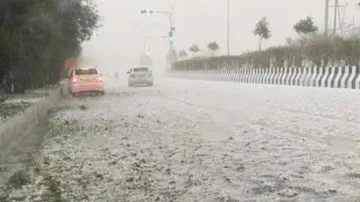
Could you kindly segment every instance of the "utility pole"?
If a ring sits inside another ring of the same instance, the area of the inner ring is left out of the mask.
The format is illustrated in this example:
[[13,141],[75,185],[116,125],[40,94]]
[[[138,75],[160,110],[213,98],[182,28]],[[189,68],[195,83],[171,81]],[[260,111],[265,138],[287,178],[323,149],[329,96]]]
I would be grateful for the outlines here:
[[338,0],[335,0],[334,13],[334,31],[333,35],[335,36],[336,35],[337,27],[337,19],[338,15],[337,17],[338,13],[337,15],[338,12],[339,4]]
[[229,57],[230,53],[230,0],[227,0],[227,54]]
[[344,12],[345,8],[343,11],[343,15],[344,14],[342,18],[341,14],[340,9],[339,7],[338,14],[338,20],[340,31],[340,35],[344,34],[343,33],[343,24],[344,26],[343,20],[345,17],[345,10]]
[[324,31],[324,35],[327,36],[328,34],[328,23],[329,15],[328,17],[329,11],[329,0],[325,0],[325,18],[324,22],[325,20],[324,24],[325,28]]
[[349,4],[349,2],[348,2],[344,5],[339,5],[339,8],[342,8],[342,17],[340,14],[340,10],[339,13],[339,21],[341,34],[343,34],[345,30],[344,29],[345,21],[346,13],[346,9]]
[[[344,5],[339,5],[339,0],[335,0],[335,5],[333,6],[327,6],[327,8],[332,7],[330,8],[334,8],[334,29],[333,33],[335,37],[337,30],[337,21],[339,17],[340,30],[341,29],[343,28],[340,26],[342,26],[340,18],[341,17],[340,14],[340,10],[338,9],[343,8],[346,8],[348,5],[348,3]],[[343,19],[345,16],[345,9],[344,10],[344,14]],[[328,13],[326,14],[327,16],[326,21],[328,18]],[[328,0],[325,1],[328,3]]]
[[345,27],[344,25],[344,33],[348,34],[346,35],[347,37],[352,36],[354,36],[355,32],[355,20],[353,16],[352,20],[349,21],[345,23],[344,21],[344,23]]
[[352,36],[356,35],[355,34],[355,17],[353,17],[352,24]]

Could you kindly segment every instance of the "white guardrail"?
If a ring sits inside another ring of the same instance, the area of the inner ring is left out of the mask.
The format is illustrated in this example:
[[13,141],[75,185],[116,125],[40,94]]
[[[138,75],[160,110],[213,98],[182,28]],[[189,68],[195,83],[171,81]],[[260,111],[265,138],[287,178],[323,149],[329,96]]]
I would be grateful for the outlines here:
[[50,93],[50,95],[33,104],[23,112],[15,115],[10,118],[0,125],[0,151],[5,150],[15,141],[27,134],[38,124],[41,120],[46,119],[48,111],[61,97],[61,87],[60,87]]
[[279,85],[302,86],[312,87],[335,88],[360,89],[360,66],[335,66],[333,67],[297,67],[275,68],[243,68],[226,70],[208,71],[176,71],[167,73],[168,77],[184,79],[190,79],[212,81],[231,83],[241,83],[264,84]]

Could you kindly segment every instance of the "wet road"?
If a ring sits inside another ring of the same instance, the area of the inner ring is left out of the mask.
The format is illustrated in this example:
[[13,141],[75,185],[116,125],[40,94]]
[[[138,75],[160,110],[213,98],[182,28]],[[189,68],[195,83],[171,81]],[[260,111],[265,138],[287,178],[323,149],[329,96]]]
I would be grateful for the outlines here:
[[36,153],[34,162],[27,172],[29,180],[22,188],[9,190],[13,198],[30,197],[51,201],[55,198],[63,197],[67,201],[326,201],[360,201],[360,171],[359,162],[360,157],[358,148],[360,125],[360,95],[357,91],[345,90],[236,84],[211,83],[200,81],[166,79],[158,82],[154,87],[128,88],[122,83],[109,82],[107,94],[103,97],[65,98],[55,109],[50,121],[50,128],[40,151]]

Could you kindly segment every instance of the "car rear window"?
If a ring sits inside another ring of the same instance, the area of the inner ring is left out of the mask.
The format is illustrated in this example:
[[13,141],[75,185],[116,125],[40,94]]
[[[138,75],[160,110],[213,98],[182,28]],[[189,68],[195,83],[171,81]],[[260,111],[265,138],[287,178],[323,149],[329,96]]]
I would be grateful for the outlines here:
[[145,72],[149,71],[149,68],[147,67],[136,67],[135,69],[134,67],[134,72]]
[[87,69],[76,69],[75,71],[75,75],[93,75],[98,74],[97,70],[94,68],[91,68]]

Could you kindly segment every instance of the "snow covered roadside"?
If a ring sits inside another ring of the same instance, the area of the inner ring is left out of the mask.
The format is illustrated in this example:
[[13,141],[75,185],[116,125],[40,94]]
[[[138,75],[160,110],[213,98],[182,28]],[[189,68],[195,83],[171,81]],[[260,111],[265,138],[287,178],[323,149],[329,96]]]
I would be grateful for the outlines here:
[[30,90],[28,91],[24,94],[15,94],[10,96],[7,100],[2,103],[0,103],[0,125],[4,122],[9,118],[14,115],[24,111],[26,109],[33,104],[39,101],[43,98],[49,96],[49,93],[54,90],[57,86],[48,86],[48,87],[40,89]]
[[[169,93],[158,89],[123,93],[109,93],[103,97],[91,97],[84,100],[80,99],[66,100],[59,105],[50,121],[50,129],[39,152],[34,155],[34,164],[20,175],[24,186],[16,187],[10,185],[7,190],[8,196],[1,201],[19,200],[17,201],[54,201],[61,198],[65,201],[240,201],[312,201],[356,201],[360,196],[356,188],[360,176],[357,172],[359,155],[351,152],[336,152],[329,149],[327,144],[295,134],[289,129],[298,130],[299,124],[307,118],[306,123],[309,127],[302,130],[310,130],[315,128],[318,122],[324,124],[326,120],[299,113],[285,112],[271,106],[258,110],[256,116],[233,123],[226,123],[226,117],[230,113],[220,103],[200,102],[213,98],[202,91],[203,95],[195,91],[187,91],[195,100],[179,100],[187,96],[184,92],[176,91],[182,95],[172,95],[174,88],[167,86]],[[326,135],[327,130],[323,129],[321,135]],[[205,96],[200,101],[198,96]],[[250,111],[242,111],[249,115]],[[282,130],[281,125],[287,126]]]
[[[8,101],[7,103],[2,106],[16,106],[15,112],[11,113],[5,110],[10,115],[6,121],[0,125],[0,197],[4,192],[4,185],[8,182],[18,183],[21,175],[21,169],[29,162],[31,162],[31,155],[33,150],[37,148],[39,140],[44,132],[38,131],[40,120],[46,117],[48,110],[60,97],[59,91],[55,86],[47,89],[34,91],[24,95],[18,96],[14,95],[10,101],[14,101],[14,98],[19,97],[23,99],[33,98],[35,94],[43,94],[42,98],[37,102],[29,103],[25,102],[17,105]],[[39,95],[34,97],[40,97]]]

